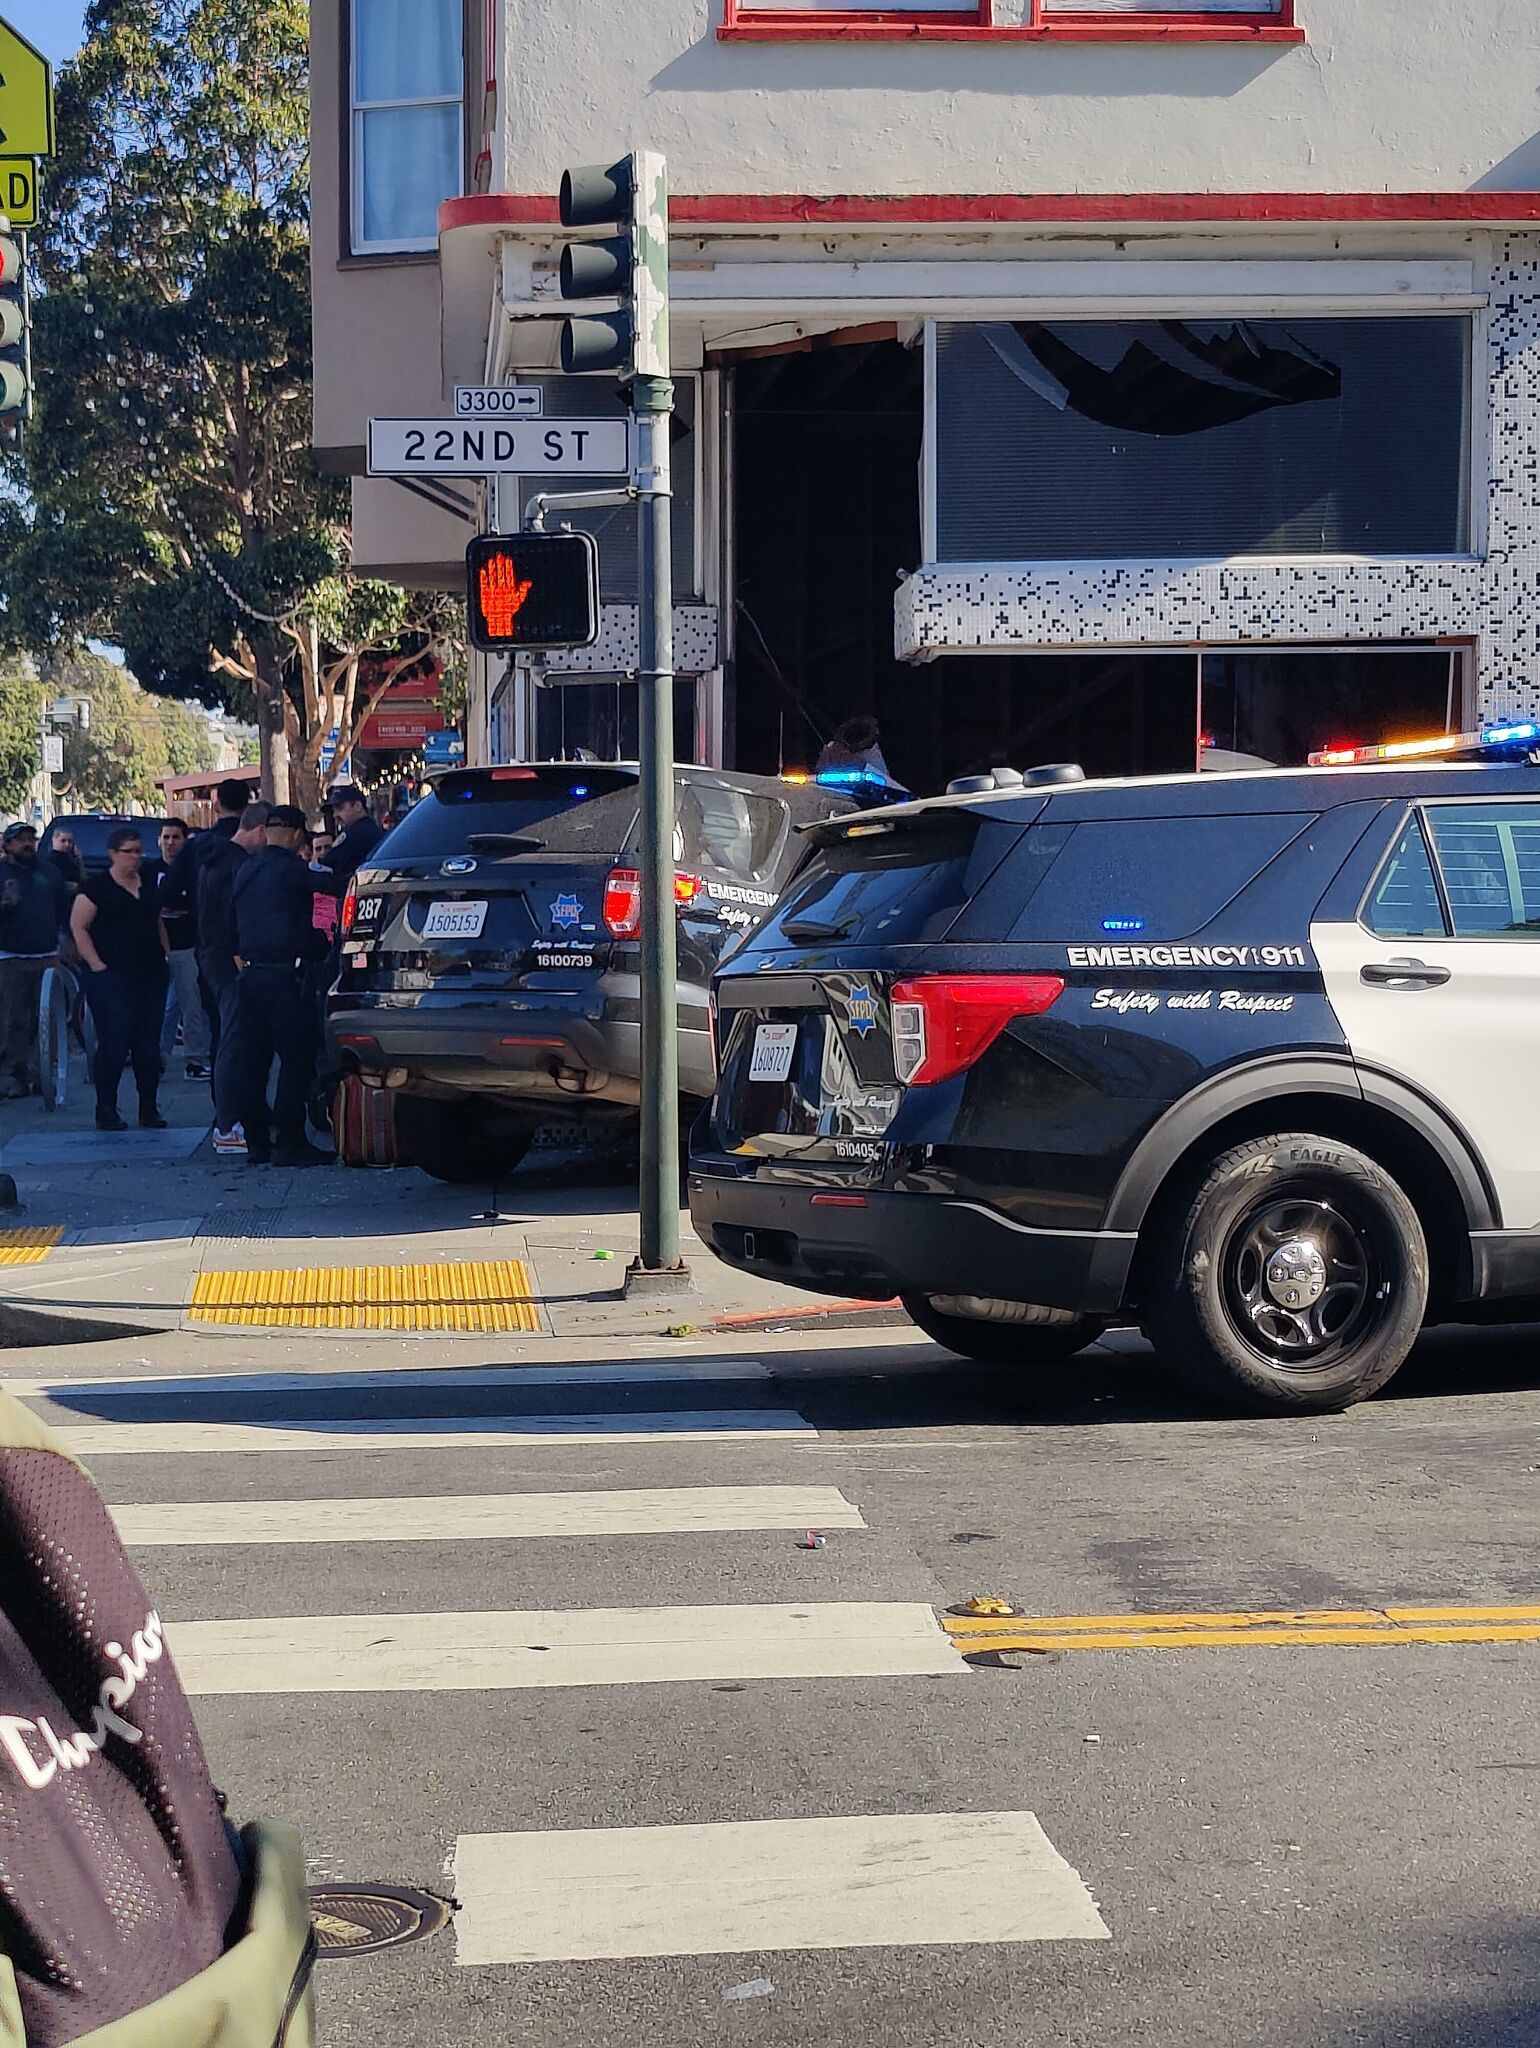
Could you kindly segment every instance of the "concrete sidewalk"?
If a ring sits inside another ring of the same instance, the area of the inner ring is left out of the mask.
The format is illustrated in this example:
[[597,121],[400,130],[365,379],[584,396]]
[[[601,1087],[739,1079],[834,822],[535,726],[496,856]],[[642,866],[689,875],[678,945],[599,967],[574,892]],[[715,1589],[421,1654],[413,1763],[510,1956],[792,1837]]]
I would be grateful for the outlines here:
[[[715,1326],[720,1319],[806,1316],[836,1304],[735,1273],[714,1259],[681,1219],[693,1287],[689,1295],[626,1302],[619,1289],[639,1243],[634,1187],[614,1183],[615,1164],[541,1147],[499,1188],[443,1186],[415,1168],[255,1168],[212,1152],[207,1086],[169,1077],[162,1090],[163,1132],[99,1133],[83,1086],[62,1111],[48,1113],[37,1099],[0,1104],[0,1169],[15,1177],[22,1207],[0,1212],[0,1302],[10,1307],[10,1343],[66,1341],[38,1318],[76,1318],[84,1336],[132,1330],[218,1333],[232,1323],[337,1338],[338,1317],[307,1319],[312,1300],[365,1302],[347,1313],[371,1315],[386,1296],[472,1302],[470,1331],[449,1314],[427,1325],[444,1337],[518,1328],[531,1337],[622,1336]],[[210,1304],[251,1295],[268,1298],[212,1319]],[[342,1327],[416,1328],[405,1307],[401,1319]]]

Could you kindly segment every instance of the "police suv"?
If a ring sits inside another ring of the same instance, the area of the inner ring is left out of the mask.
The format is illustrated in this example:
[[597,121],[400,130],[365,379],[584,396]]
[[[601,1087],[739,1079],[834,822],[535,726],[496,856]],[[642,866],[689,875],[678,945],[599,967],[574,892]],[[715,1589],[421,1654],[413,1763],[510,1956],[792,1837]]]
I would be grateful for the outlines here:
[[939,798],[810,826],[815,855],[713,984],[720,1081],[693,1135],[690,1206],[701,1237],[730,1265],[829,1294],[902,1300],[918,1326],[963,1357],[1034,1363],[1070,1356],[1112,1322],[1137,1322],[1176,1366],[1278,1412],[1341,1408],[1385,1385],[1428,1320],[1526,1319],[1540,1311],[1540,1094],[1532,1079],[1540,1019],[1540,724],[1516,723],[1471,734],[1317,754],[1307,770],[1090,782],[1072,765],[973,779]]

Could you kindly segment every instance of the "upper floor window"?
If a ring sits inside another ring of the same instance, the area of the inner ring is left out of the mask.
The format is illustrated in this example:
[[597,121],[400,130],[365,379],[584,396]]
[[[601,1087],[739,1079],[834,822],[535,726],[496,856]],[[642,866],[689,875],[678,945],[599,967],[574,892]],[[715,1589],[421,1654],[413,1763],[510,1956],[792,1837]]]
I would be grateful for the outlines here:
[[934,561],[1159,561],[1257,556],[1450,556],[1467,549],[1471,321],[1464,315],[1283,319],[1039,320],[935,326],[930,382]]
[[355,254],[435,248],[439,202],[463,191],[464,0],[352,0],[351,101],[352,246]]

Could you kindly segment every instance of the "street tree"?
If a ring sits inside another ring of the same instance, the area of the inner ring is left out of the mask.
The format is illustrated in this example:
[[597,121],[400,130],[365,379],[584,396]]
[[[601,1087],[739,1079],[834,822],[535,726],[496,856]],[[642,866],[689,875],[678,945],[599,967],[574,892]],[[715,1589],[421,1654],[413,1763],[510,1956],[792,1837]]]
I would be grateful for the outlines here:
[[26,663],[12,659],[0,666],[0,816],[18,812],[26,802],[39,769],[39,740],[43,687]]
[[260,725],[265,786],[285,783],[285,672],[293,655],[289,627],[317,588],[348,569],[342,486],[318,473],[310,448],[306,7],[303,0],[92,0],[82,50],[58,81],[58,135],[47,213],[35,241],[40,289],[35,308],[38,403],[24,443],[21,492],[0,507],[0,573],[8,643],[37,649],[93,636],[122,647],[133,670],[155,691],[215,703]]

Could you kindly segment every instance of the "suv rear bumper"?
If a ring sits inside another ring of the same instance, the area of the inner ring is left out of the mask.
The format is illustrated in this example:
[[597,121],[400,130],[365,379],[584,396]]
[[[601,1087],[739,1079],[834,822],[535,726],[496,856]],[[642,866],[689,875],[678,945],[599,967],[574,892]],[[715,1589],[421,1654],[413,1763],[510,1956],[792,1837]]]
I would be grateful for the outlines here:
[[690,1175],[690,1210],[701,1239],[728,1264],[767,1279],[852,1298],[887,1299],[899,1294],[973,1294],[1093,1313],[1113,1314],[1121,1304],[1136,1241],[1133,1233],[1050,1231],[1021,1226],[987,1205],[926,1194],[864,1193],[862,1207],[831,1206],[826,1198],[836,1191],[714,1175],[694,1167]]
[[[583,1099],[634,1104],[639,1100],[640,1026],[636,1017],[615,1012],[636,1007],[581,998],[532,1004],[470,999],[411,1008],[386,1007],[344,993],[332,998],[326,1021],[329,1049],[345,1063],[370,1072],[404,1069],[409,1081],[467,1094],[565,1095],[575,1103]],[[713,1081],[709,1033],[679,1029],[681,1086],[688,1092],[706,1097]],[[556,1075],[588,1078],[595,1086],[557,1085]]]

